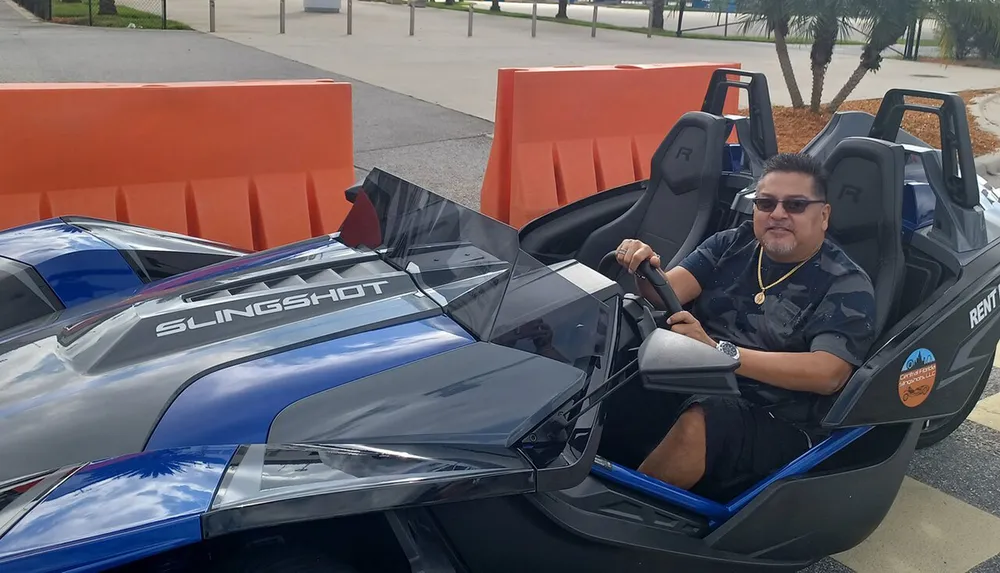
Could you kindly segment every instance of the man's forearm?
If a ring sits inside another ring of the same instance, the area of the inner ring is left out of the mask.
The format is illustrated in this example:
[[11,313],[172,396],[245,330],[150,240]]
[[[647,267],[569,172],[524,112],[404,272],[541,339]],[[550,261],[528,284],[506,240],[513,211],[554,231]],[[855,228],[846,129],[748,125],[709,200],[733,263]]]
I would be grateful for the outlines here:
[[850,376],[853,370],[850,364],[831,354],[822,351],[812,352],[769,352],[740,348],[740,367],[736,372],[740,375],[770,385],[790,390],[811,392],[828,395],[837,391]]

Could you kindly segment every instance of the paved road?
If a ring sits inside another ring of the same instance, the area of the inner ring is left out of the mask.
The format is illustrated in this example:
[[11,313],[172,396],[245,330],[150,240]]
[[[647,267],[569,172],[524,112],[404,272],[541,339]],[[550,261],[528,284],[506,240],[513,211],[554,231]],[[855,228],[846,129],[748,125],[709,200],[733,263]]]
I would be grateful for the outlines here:
[[[358,170],[362,171],[376,164],[474,207],[489,147],[490,122],[340,75],[198,32],[165,32],[69,28],[27,22],[0,0],[0,81],[174,81],[220,79],[305,78],[330,77],[353,82]],[[868,572],[877,573],[977,573],[1000,572],[1000,392],[1000,369],[995,368],[986,392],[975,413],[948,441],[915,455],[902,490],[887,520],[865,543],[850,552],[827,559],[808,570],[812,573]],[[394,49],[397,62],[414,62],[412,54],[397,49],[402,42],[389,40],[382,49]],[[313,45],[299,36],[288,35],[273,44],[287,50],[298,44]],[[439,59],[452,61],[462,70],[460,60],[470,57],[459,53],[439,53]],[[423,27],[421,38],[409,45],[434,44]],[[385,11],[388,24],[399,25],[392,12]],[[449,85],[461,93],[462,78]],[[478,30],[490,37],[482,18]],[[332,27],[338,20],[335,14],[325,21]],[[358,50],[375,42],[369,40],[351,49]],[[306,17],[294,23],[299,32]],[[787,508],[791,512],[809,508]]]

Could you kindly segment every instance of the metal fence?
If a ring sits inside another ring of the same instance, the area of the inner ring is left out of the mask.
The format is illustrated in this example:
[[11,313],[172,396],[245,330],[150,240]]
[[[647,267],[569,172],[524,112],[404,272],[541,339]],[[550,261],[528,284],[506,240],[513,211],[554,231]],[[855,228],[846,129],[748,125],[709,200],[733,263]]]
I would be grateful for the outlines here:
[[167,0],[14,0],[20,5],[42,20],[69,24],[108,27],[151,28],[167,29],[178,24],[167,20]]

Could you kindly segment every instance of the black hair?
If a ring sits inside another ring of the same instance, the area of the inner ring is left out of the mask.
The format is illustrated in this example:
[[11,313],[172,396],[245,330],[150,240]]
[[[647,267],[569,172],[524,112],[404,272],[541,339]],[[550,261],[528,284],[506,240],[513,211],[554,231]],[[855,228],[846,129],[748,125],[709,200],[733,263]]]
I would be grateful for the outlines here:
[[779,153],[766,161],[762,177],[772,172],[800,173],[812,176],[814,183],[814,193],[817,198],[825,201],[827,197],[827,183],[828,175],[822,162],[814,157],[800,153]]

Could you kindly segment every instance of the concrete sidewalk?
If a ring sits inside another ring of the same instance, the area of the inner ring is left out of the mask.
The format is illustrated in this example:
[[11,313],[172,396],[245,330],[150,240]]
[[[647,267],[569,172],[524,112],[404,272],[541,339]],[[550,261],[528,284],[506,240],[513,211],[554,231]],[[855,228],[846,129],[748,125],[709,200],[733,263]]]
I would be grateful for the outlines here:
[[[531,20],[475,14],[473,37],[467,37],[468,14],[458,11],[424,8],[415,10],[415,36],[409,36],[409,7],[356,0],[353,4],[353,35],[346,36],[346,9],[338,14],[304,13],[298,0],[286,3],[286,35],[279,34],[279,1],[218,0],[216,14],[218,36],[492,121],[494,116],[497,69],[502,67],[707,61],[718,62],[739,61],[743,68],[764,72],[768,76],[774,105],[789,105],[790,99],[778,65],[773,44],[757,42],[703,40],[666,37],[646,38],[645,34],[599,29],[595,38],[590,37],[590,28],[538,21],[536,38],[531,38]],[[881,97],[888,88],[900,86],[942,90],[1000,87],[1000,71],[887,59],[877,74],[867,74],[850,98]],[[840,46],[827,74],[825,100],[832,98],[854,70],[861,51],[859,46]],[[208,29],[208,0],[171,0],[170,15],[204,31]],[[809,98],[810,80],[807,45],[789,47],[802,93]],[[666,99],[670,94],[649,94]]]

